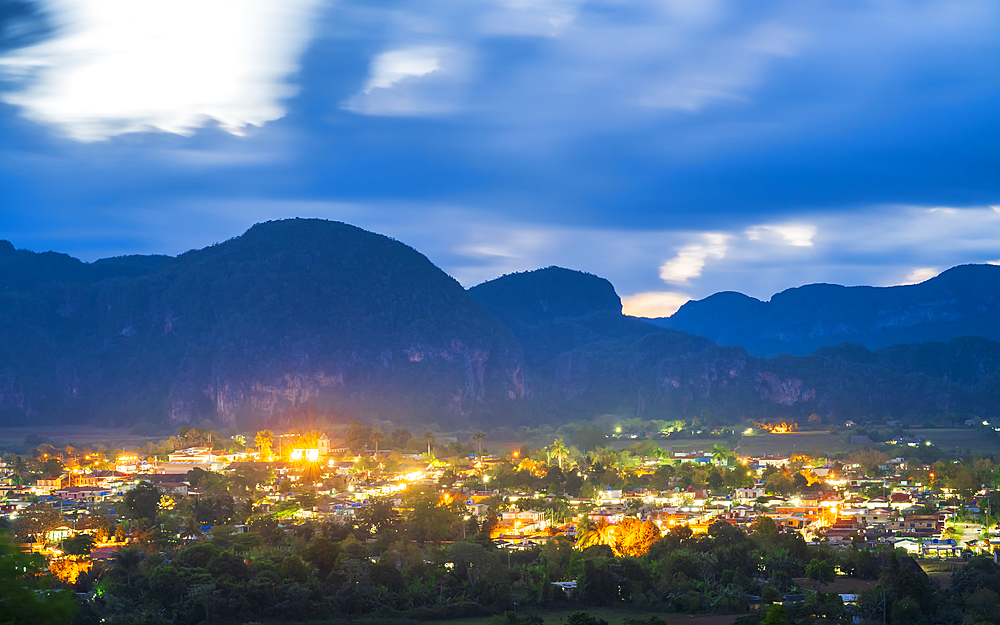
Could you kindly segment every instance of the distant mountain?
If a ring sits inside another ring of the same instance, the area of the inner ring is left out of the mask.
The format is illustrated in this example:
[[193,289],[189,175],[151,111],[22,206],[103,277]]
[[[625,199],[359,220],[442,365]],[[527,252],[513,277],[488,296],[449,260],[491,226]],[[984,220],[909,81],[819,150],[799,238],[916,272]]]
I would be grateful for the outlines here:
[[[830,423],[846,418],[892,416],[917,422],[965,419],[967,415],[992,415],[1000,400],[1000,344],[980,337],[872,349],[856,344],[837,344],[804,356],[755,357],[739,346],[722,346],[702,336],[624,316],[614,287],[601,277],[556,267],[505,276],[466,290],[418,252],[400,242],[341,223],[298,219],[259,224],[235,239],[176,257],[130,256],[85,263],[62,254],[27,252],[0,240],[0,425],[89,421],[124,424],[146,421],[180,424],[209,420],[224,426],[282,425],[314,413],[338,420],[378,418],[413,424],[439,423],[446,427],[489,427],[589,419],[605,414],[652,419],[699,419],[705,425],[734,423],[742,419],[804,419],[814,412]],[[987,318],[993,309],[987,278],[965,275],[993,268],[953,269],[968,282],[960,297],[951,271],[923,285],[893,289],[804,288],[781,294],[767,304],[731,293],[687,306],[688,311],[713,300],[700,316],[682,310],[676,315],[729,332],[753,327],[752,318],[777,303],[800,300],[798,307],[824,319],[866,318],[843,302],[845,292],[877,299],[884,292],[925,295],[896,298],[894,306],[871,303],[869,315],[883,320],[877,332],[912,331],[923,340],[920,330]],[[805,324],[810,315],[787,313],[784,322]]]
[[[862,417],[906,417],[915,422],[953,420],[964,414],[992,415],[1000,397],[1000,343],[980,338],[955,339],[945,343],[932,342],[871,351],[860,345],[847,343],[822,349],[809,356],[762,358],[750,356],[742,347],[723,347],[703,337],[676,330],[657,327],[619,314],[617,295],[608,294],[609,282],[591,275],[560,268],[547,269],[505,276],[469,289],[474,298],[507,323],[523,345],[533,392],[530,408],[539,418],[553,420],[588,418],[606,413],[668,420],[698,418],[705,424],[728,424],[744,419],[804,419],[816,412],[827,422]],[[579,298],[576,305],[552,305],[565,297]],[[575,295],[590,290],[586,298]]]
[[767,357],[780,354],[807,355],[821,347],[835,345],[847,341],[874,349],[897,344],[947,340],[964,336],[978,336],[1000,341],[1000,265],[966,265],[956,267],[920,284],[890,287],[845,286],[816,284],[786,290],[775,295],[767,303],[735,292],[718,293],[702,300],[685,303],[672,317],[649,320],[655,324],[704,336],[722,345],[742,346],[751,354]]
[[14,251],[9,244],[0,246],[0,411],[4,421],[77,419],[198,421],[207,418],[226,423],[280,417],[313,402],[334,413],[458,423],[508,408],[526,395],[520,349],[508,330],[473,302],[462,287],[415,250],[399,242],[345,224],[315,220],[290,220],[257,225],[240,237],[174,258],[126,257],[87,264],[60,254]]
[[606,279],[582,272],[558,267],[550,267],[533,271],[506,275],[471,288],[469,292],[473,299],[506,324],[520,341],[528,364],[533,367],[542,367],[567,351],[600,341],[634,339],[656,331],[654,327],[639,320],[622,315],[622,303],[612,284]]

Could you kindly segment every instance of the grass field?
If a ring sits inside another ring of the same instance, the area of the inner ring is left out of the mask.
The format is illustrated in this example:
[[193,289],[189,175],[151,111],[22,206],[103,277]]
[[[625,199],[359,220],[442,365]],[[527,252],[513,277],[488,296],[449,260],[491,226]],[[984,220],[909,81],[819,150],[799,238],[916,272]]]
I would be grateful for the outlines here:
[[[626,617],[636,617],[644,619],[654,615],[666,621],[667,625],[678,625],[682,623],[694,625],[730,625],[742,615],[722,615],[718,614],[702,615],[694,615],[670,613],[649,610],[622,608],[587,608],[585,611],[596,618],[608,621],[609,625],[623,625]],[[579,609],[577,608],[556,609],[547,608],[539,610],[525,609],[523,614],[535,614],[542,617],[546,625],[559,625],[566,622],[566,617]],[[431,623],[436,622],[449,625],[488,625],[492,617],[473,617],[442,621],[427,621]]]
[[147,437],[130,435],[128,428],[100,428],[90,425],[68,425],[64,426],[40,426],[34,427],[28,426],[20,427],[0,428],[0,447],[9,447],[22,445],[26,436],[33,435],[50,439],[54,445],[61,446],[69,444],[76,446],[88,445],[95,446],[101,444],[111,447],[132,446],[141,445],[151,440],[157,440],[164,437]]
[[942,450],[951,450],[956,449],[963,450],[996,452],[1000,447],[1000,434],[993,432],[988,433],[976,428],[955,428],[953,429],[913,429],[907,430],[907,434],[912,437],[919,435],[924,437]]
[[843,442],[840,436],[826,432],[794,432],[783,434],[764,434],[749,436],[744,436],[740,439],[737,451],[741,454],[800,454],[826,456],[860,449],[864,445],[852,445]]

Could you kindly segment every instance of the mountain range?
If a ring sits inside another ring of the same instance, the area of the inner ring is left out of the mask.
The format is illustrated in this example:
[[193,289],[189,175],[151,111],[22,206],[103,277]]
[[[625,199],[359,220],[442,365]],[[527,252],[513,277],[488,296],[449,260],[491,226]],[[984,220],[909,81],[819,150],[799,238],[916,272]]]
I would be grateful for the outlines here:
[[738,345],[755,355],[768,357],[780,354],[807,355],[819,348],[849,341],[874,349],[898,344],[945,340],[962,336],[979,336],[1000,341],[1000,265],[966,265],[953,268],[919,284],[888,287],[852,286],[813,284],[781,291],[766,302],[735,292],[721,292],[704,299],[685,303],[672,317],[650,320],[655,324],[704,336],[722,345]]
[[[295,219],[258,224],[237,238],[178,256],[127,256],[86,263],[62,254],[29,252],[0,241],[0,425],[82,422],[129,424],[144,421],[175,424],[211,422],[238,427],[292,423],[299,415],[320,413],[332,420],[381,419],[446,427],[484,427],[588,419],[605,414],[652,419],[695,419],[706,425],[818,415],[825,421],[886,415],[933,422],[990,414],[1000,398],[1000,344],[986,320],[995,308],[993,267],[960,267],[920,286],[879,289],[818,286],[790,290],[765,303],[735,294],[721,294],[687,305],[671,318],[651,322],[622,315],[622,303],[612,284],[601,277],[556,267],[504,276],[466,290],[417,251],[390,238],[334,221]],[[762,356],[762,344],[795,345],[791,328],[820,348],[805,355]],[[893,335],[921,341],[871,350],[892,342]],[[857,331],[802,332],[818,325]],[[969,327],[983,327],[978,337],[963,337]]]

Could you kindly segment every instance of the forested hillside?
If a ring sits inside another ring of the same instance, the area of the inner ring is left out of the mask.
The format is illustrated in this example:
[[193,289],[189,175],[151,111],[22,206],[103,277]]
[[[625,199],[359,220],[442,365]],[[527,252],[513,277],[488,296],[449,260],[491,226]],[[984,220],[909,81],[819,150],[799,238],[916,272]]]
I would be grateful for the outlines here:
[[528,424],[593,418],[608,413],[652,419],[700,419],[722,424],[748,419],[804,418],[816,412],[827,422],[867,415],[905,417],[920,423],[989,414],[1000,399],[1000,344],[979,337],[897,346],[874,351],[855,343],[826,347],[806,356],[755,357],[739,346],[722,346],[703,337],[624,316],[616,289],[604,278],[556,267],[501,277],[467,291],[422,255],[402,243],[342,223],[299,219],[259,224],[235,239],[178,256],[132,256],[84,263],[63,254],[27,252],[0,241],[0,424],[87,422],[130,424],[138,422],[195,423],[208,419],[220,425],[283,424],[306,412],[344,421],[371,418],[459,427],[498,422]]

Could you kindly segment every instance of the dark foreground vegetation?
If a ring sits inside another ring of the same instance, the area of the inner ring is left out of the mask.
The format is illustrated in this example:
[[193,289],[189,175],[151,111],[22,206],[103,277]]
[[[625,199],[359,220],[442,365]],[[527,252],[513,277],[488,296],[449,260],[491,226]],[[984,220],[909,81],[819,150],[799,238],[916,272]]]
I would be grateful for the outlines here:
[[[664,612],[745,614],[737,623],[831,623],[874,622],[939,624],[994,623],[1000,621],[1000,567],[989,558],[974,558],[953,573],[947,590],[938,589],[912,558],[890,550],[808,546],[798,534],[779,534],[772,521],[761,519],[748,534],[724,522],[713,523],[706,534],[693,535],[687,527],[674,529],[649,544],[642,556],[618,557],[614,541],[588,535],[589,548],[577,549],[568,537],[554,536],[544,545],[521,551],[498,550],[483,532],[449,543],[413,542],[406,536],[414,529],[391,521],[370,525],[305,524],[283,529],[272,521],[259,523],[247,534],[225,532],[167,549],[131,547],[120,549],[112,560],[81,573],[73,586],[36,593],[48,578],[39,571],[39,562],[6,545],[0,556],[0,623],[46,623],[174,625],[315,622],[381,623],[494,615],[506,623],[529,625],[531,612],[562,605],[568,610],[600,606],[628,606],[642,616]],[[840,575],[878,582],[859,596],[855,605],[844,605],[840,595],[823,590]],[[579,586],[568,594],[551,582],[576,579]],[[791,594],[804,594],[802,602],[778,606]],[[748,612],[755,596],[765,608],[759,612]]]

